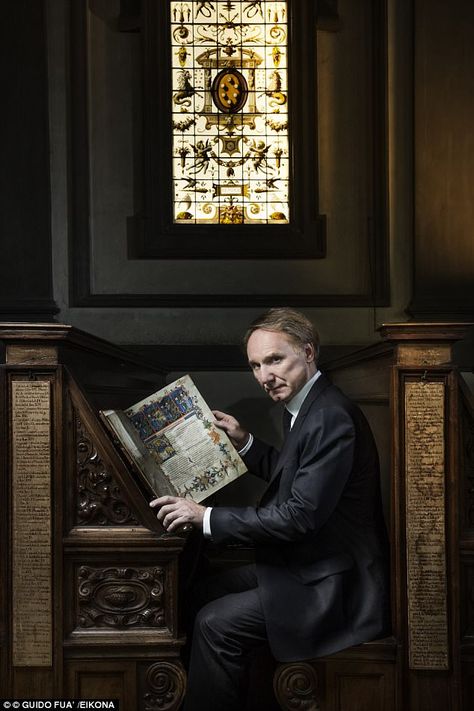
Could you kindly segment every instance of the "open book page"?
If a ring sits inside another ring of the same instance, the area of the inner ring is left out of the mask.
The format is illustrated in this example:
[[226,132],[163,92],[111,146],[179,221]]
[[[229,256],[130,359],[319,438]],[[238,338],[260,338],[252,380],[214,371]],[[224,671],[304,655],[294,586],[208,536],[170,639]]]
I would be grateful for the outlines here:
[[177,495],[177,492],[168,479],[161,470],[157,462],[140,438],[139,434],[134,426],[122,411],[118,410],[116,411],[108,410],[101,413],[106,420],[120,442],[124,450],[142,475],[145,484],[150,493],[155,496],[168,495]]
[[238,477],[246,471],[246,467],[224,432],[213,425],[213,415],[189,376],[185,376],[126,410],[125,414],[136,428],[141,440],[179,496],[189,497],[198,502],[203,500]]

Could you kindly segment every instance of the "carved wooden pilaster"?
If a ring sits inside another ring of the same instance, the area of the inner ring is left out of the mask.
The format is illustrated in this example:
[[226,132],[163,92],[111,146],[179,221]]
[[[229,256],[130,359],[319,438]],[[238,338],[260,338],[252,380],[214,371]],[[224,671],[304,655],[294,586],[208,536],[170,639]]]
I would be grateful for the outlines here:
[[315,669],[311,664],[303,662],[298,662],[280,665],[277,669],[274,676],[274,690],[279,704],[284,711],[321,711],[320,702],[320,695],[318,675]]

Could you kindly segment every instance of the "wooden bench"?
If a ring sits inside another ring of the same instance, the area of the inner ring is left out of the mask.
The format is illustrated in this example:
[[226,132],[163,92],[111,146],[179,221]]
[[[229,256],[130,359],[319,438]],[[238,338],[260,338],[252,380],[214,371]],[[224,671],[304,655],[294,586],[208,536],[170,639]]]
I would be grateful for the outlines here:
[[274,692],[281,709],[291,711],[393,711],[396,707],[396,682],[397,643],[394,637],[388,638],[358,645],[333,655],[312,660],[281,664],[277,668],[274,674]]

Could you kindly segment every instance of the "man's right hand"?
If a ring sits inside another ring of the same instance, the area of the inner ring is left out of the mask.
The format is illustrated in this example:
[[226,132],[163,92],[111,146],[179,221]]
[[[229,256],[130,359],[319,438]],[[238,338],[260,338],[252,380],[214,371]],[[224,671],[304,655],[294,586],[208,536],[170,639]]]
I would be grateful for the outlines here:
[[240,423],[232,416],[217,410],[212,410],[215,420],[215,425],[224,430],[230,439],[235,448],[239,451],[247,444],[249,437],[249,433],[241,427]]

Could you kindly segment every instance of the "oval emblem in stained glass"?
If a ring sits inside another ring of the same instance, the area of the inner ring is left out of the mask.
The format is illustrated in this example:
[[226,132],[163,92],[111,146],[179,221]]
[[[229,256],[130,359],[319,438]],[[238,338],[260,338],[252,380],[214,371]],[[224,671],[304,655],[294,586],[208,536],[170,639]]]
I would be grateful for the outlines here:
[[217,74],[213,83],[211,92],[214,103],[219,110],[225,113],[235,113],[242,109],[246,102],[248,97],[248,86],[244,75],[234,68],[226,68]]

